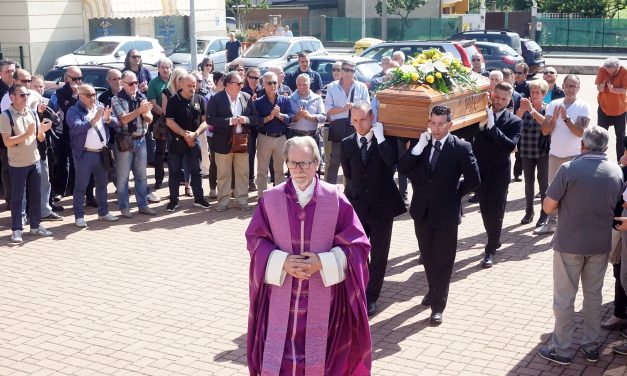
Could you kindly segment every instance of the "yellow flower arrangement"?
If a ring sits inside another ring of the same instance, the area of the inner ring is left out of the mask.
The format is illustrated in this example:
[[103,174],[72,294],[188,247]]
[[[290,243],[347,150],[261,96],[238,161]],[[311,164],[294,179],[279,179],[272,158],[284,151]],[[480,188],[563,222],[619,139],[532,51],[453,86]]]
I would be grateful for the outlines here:
[[430,84],[432,84],[434,81],[434,77],[431,75],[427,75],[425,79],[426,82]]

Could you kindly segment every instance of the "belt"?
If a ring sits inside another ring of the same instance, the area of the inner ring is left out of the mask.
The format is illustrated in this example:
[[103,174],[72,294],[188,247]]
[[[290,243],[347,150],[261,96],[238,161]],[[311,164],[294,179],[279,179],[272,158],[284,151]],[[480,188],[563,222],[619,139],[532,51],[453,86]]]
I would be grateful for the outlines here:
[[132,136],[131,138],[134,140],[142,139],[144,136],[144,135],[140,136]]
[[282,133],[275,133],[259,132],[262,134],[266,136],[274,138],[278,138],[284,136],[284,134]]
[[85,151],[93,152],[97,152],[97,153],[101,152],[102,148],[100,149],[93,149],[85,147],[85,149],[84,147]]
[[291,132],[297,135],[301,135],[312,136],[316,134],[317,132],[317,130],[306,131],[304,130],[298,130],[292,129]]

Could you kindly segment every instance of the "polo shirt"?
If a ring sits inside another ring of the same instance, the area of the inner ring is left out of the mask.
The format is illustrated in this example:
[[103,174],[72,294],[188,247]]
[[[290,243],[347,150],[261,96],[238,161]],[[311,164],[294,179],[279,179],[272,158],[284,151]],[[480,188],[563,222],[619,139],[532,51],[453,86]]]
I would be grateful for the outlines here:
[[162,94],[163,90],[167,85],[167,81],[162,80],[159,75],[153,79],[148,83],[147,98],[149,100],[155,100],[158,106],[162,106]]
[[[618,116],[624,114],[626,111],[626,102],[627,94],[620,94],[610,93],[608,88],[606,86],[603,91],[598,93],[597,99],[600,107],[605,114],[609,116]],[[595,86],[607,81],[611,83],[616,88],[627,88],[627,69],[626,70],[622,65],[615,76],[611,77],[606,69],[599,68],[595,82]]]
[[[202,118],[205,114],[204,97],[195,93],[191,99],[184,98],[179,92],[168,99],[166,109],[166,118],[172,119],[184,130],[192,132],[196,131],[202,122]],[[174,136],[180,137],[178,134]]]
[[239,40],[235,40],[233,41],[227,41],[226,44],[226,54],[227,62],[230,62],[239,57],[239,50],[241,46],[241,44]]
[[[277,95],[275,102],[270,102],[267,96],[263,96],[254,101],[259,117],[259,133],[280,134],[285,134],[289,120],[288,114],[291,113],[291,109],[289,97]],[[263,123],[263,119],[271,113],[275,105],[280,106],[280,112],[284,115],[282,121],[275,117],[266,124]]]
[[315,71],[310,68],[307,72],[302,72],[299,67],[296,71],[289,75],[285,80],[287,85],[293,90],[297,90],[296,84],[296,80],[299,75],[303,73],[307,74],[310,78],[310,88],[313,92],[317,92],[321,91],[323,86],[321,77],[319,73]]
[[[9,166],[14,167],[28,167],[40,160],[39,153],[37,146],[36,132],[23,142],[19,144],[7,147],[8,159]],[[11,105],[8,109],[11,113],[14,125],[12,129],[9,117],[4,111],[0,116],[0,133],[3,135],[12,136],[12,130],[13,130],[13,136],[18,136],[27,132],[29,124],[38,122],[33,115],[33,113],[27,109],[21,112]]]

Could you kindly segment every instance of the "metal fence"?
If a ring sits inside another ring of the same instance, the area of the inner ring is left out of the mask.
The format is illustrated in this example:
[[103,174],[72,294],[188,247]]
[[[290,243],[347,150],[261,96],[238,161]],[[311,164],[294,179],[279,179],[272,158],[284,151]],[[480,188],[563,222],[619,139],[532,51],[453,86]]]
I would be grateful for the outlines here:
[[[295,17],[291,18],[281,18],[281,25],[288,25],[294,36],[313,36],[320,37],[320,26],[319,28],[320,21],[320,17]],[[242,29],[257,29],[268,23],[268,18],[259,19],[251,18],[242,18]]]
[[167,54],[171,53],[174,48],[181,42],[185,41],[189,41],[189,20],[188,16],[164,16],[162,17],[155,17],[154,20],[155,36],[163,47]]
[[9,47],[0,45],[0,59],[9,59],[19,63],[21,67],[24,67],[24,50],[23,46],[11,46]]
[[[459,19],[456,17],[452,18],[418,18],[408,19],[406,24],[402,19],[396,18],[388,18],[387,23],[387,40],[392,41],[396,40],[427,39],[433,40],[438,39],[445,39],[453,35],[458,31]],[[362,23],[361,18],[327,17],[325,26],[326,34],[326,41],[355,41],[361,39],[361,27]],[[381,18],[366,18],[366,37],[381,38]]]
[[103,36],[132,36],[132,25],[131,18],[118,18],[114,19],[110,18],[96,18],[92,19],[89,19],[89,32],[90,40]]
[[542,30],[538,32],[536,38],[539,44],[543,46],[591,47],[623,47],[627,46],[627,19],[606,19],[584,18],[537,18],[542,24]]

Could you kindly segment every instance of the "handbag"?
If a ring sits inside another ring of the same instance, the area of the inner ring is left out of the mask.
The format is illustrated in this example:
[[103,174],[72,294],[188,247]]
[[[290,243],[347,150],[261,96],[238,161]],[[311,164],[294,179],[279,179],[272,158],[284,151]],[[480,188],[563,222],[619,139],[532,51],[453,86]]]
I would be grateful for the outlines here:
[[[355,132],[354,128],[351,124],[351,111],[350,109],[347,118],[337,119],[330,122],[329,132],[328,137],[329,141],[336,142],[340,142],[346,137]],[[352,103],[354,99],[354,87],[351,91],[350,99],[350,103]]]
[[112,171],[115,165],[115,159],[113,151],[107,146],[105,141],[101,133],[98,128],[95,128],[100,140],[104,144],[100,152],[102,162],[104,167],[108,171]]
[[230,153],[247,153],[248,151],[248,136],[250,136],[246,133],[237,133],[233,132],[232,135],[232,141]]
[[545,135],[541,134],[538,138],[538,146],[540,150],[546,153],[548,153],[550,149],[551,139],[551,135]]
[[153,135],[154,139],[159,140],[167,140],[168,132],[168,128],[166,124],[166,120],[164,115],[159,115],[153,125]]
[[124,129],[120,129],[115,135],[115,142],[117,146],[119,152],[128,152],[133,151],[134,147],[131,134],[128,130]]

